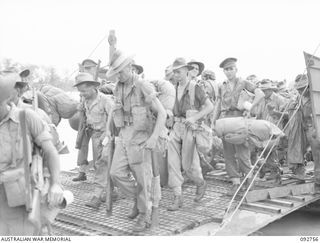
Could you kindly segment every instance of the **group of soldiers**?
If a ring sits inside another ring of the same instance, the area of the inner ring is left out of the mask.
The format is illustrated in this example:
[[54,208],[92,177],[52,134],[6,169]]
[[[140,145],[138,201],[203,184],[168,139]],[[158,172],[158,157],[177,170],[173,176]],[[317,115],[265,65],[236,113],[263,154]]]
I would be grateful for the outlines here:
[[[182,186],[187,178],[196,185],[195,203],[204,197],[207,185],[204,177],[203,164],[215,165],[214,154],[210,138],[219,136],[226,170],[233,186],[228,194],[233,195],[239,187],[242,178],[249,173],[260,154],[264,164],[260,172],[260,178],[281,182],[281,167],[284,162],[291,168],[293,175],[302,180],[305,178],[305,164],[308,147],[311,147],[314,165],[315,182],[320,183],[319,169],[319,140],[316,138],[312,115],[307,75],[298,75],[294,85],[295,91],[279,92],[279,87],[270,80],[244,80],[237,76],[236,58],[228,58],[219,64],[227,79],[220,84],[216,83],[214,71],[204,70],[204,64],[193,60],[187,63],[184,58],[176,58],[173,63],[166,68],[164,81],[173,87],[172,106],[165,106],[159,95],[159,91],[152,81],[142,79],[143,67],[135,64],[133,58],[117,50],[111,59],[109,69],[104,76],[105,80],[94,79],[94,72],[80,73],[76,78],[76,85],[83,100],[83,109],[86,115],[88,132],[88,139],[92,138],[95,167],[95,180],[96,186],[91,201],[85,204],[90,207],[97,208],[106,200],[103,192],[107,173],[107,163],[101,162],[106,158],[103,154],[103,145],[115,137],[115,149],[112,155],[107,155],[111,164],[110,174],[113,184],[113,201],[117,198],[117,188],[134,200],[133,208],[128,217],[138,219],[132,231],[143,231],[150,225],[156,227],[159,223],[159,202],[161,198],[161,187],[164,183],[160,182],[161,164],[166,163],[168,176],[167,185],[173,191],[173,203],[167,210],[176,211],[183,205],[183,197]],[[243,123],[243,118],[249,132],[247,140],[254,141],[249,143],[240,139],[236,140],[227,139],[229,129]],[[78,163],[81,172],[72,181],[83,181],[87,179],[86,174],[88,142],[84,142],[85,148],[79,150]],[[91,60],[86,60],[81,64],[95,71],[98,64]],[[251,184],[253,175],[249,174],[246,186]],[[271,144],[267,143],[269,137],[273,137]],[[220,121],[224,121],[222,130]],[[107,94],[103,95],[98,90]]]
[[[252,184],[252,167],[258,156],[264,165],[260,173],[261,178],[273,179],[280,183],[281,167],[284,161],[289,166],[296,177],[303,180],[305,176],[305,165],[307,150],[311,147],[315,181],[320,184],[320,141],[316,136],[312,114],[308,79],[306,75],[298,75],[294,84],[295,92],[291,91],[285,95],[279,92],[279,87],[269,80],[241,79],[237,74],[237,58],[226,58],[220,65],[227,79],[218,85],[214,72],[204,69],[205,65],[201,62],[193,60],[188,62],[183,58],[177,58],[165,70],[164,80],[150,81],[143,78],[143,67],[134,63],[134,58],[116,49],[110,57],[108,70],[101,69],[95,61],[87,59],[82,62],[74,85],[80,93],[80,102],[78,108],[78,138],[81,137],[77,144],[79,173],[72,181],[80,183],[87,180],[89,140],[92,141],[95,190],[86,206],[98,209],[106,199],[105,192],[107,179],[111,180],[112,200],[117,200],[119,188],[123,195],[133,199],[133,206],[128,218],[137,220],[133,228],[134,233],[146,230],[150,226],[159,227],[159,203],[161,199],[161,186],[167,185],[173,191],[173,203],[167,210],[176,211],[183,206],[183,193],[182,186],[187,178],[196,185],[195,202],[200,202],[206,193],[207,183],[204,177],[204,164],[214,167],[217,150],[211,139],[219,137],[227,173],[232,183],[232,187],[228,194],[233,195],[238,188],[243,177],[248,176],[246,187]],[[54,148],[48,125],[44,125],[44,119],[48,120],[46,124],[52,123],[45,113],[41,117],[20,100],[24,90],[23,73],[1,72],[0,81],[0,130],[1,134],[0,185],[0,216],[0,234],[29,234],[25,207],[11,208],[7,202],[7,192],[1,179],[2,172],[23,166],[22,139],[19,140],[19,111],[25,108],[29,143],[40,146],[48,163],[51,176],[51,186],[48,197],[51,205],[59,204],[63,199],[61,186],[59,182],[59,166],[58,149]],[[163,183],[160,175],[164,167],[167,173],[167,182]],[[164,84],[167,88],[166,94],[158,87]],[[272,138],[273,144],[268,143],[269,137]],[[115,149],[110,149],[112,142]],[[16,220],[11,220],[14,214]]]

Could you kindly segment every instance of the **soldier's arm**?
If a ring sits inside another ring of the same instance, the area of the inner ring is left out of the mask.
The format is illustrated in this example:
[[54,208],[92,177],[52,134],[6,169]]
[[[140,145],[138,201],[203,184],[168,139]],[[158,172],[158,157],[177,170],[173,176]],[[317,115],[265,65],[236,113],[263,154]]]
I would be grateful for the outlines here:
[[214,108],[213,113],[212,125],[214,125],[216,121],[219,117],[221,112],[221,88],[219,85],[217,93],[217,97]]
[[44,123],[38,115],[32,110],[26,110],[26,120],[27,126],[33,141],[41,148],[43,152],[47,162],[50,173],[50,180],[51,180],[49,193],[48,198],[51,205],[57,205],[61,203],[63,199],[63,192],[60,183],[59,175],[60,173],[60,162],[57,150],[55,148],[52,142],[52,138],[47,128]]
[[245,89],[246,89],[251,92],[255,94],[255,95],[252,105],[251,110],[260,103],[260,102],[265,96],[263,92],[260,88],[257,88],[257,86],[251,82],[246,80],[242,81],[245,82]]
[[206,116],[211,112],[213,111],[213,107],[214,108],[212,103],[204,91],[200,86],[196,85],[195,88],[195,97],[199,102],[201,105],[202,109],[197,113],[193,116],[196,120],[196,121]]
[[157,139],[158,137],[165,125],[167,115],[165,110],[163,106],[159,100],[156,95],[156,92],[153,85],[149,82],[145,81],[140,81],[140,82],[136,84],[140,87],[143,93],[146,98],[146,101],[150,102],[154,110],[157,114],[157,117],[155,126],[152,134],[151,137]]

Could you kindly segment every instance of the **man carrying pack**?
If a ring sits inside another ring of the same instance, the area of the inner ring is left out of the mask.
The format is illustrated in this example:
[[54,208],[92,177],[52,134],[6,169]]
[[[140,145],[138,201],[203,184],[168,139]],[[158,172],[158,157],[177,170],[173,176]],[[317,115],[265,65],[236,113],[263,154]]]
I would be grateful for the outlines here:
[[168,171],[169,175],[168,182],[169,187],[172,188],[174,195],[174,201],[172,206],[168,208],[168,210],[175,211],[182,207],[183,202],[182,193],[182,185],[184,181],[181,171],[183,169],[188,177],[196,184],[197,188],[195,200],[197,202],[203,198],[207,185],[202,175],[199,156],[196,148],[194,136],[197,132],[193,131],[193,127],[197,127],[200,120],[210,113],[214,107],[204,92],[195,82],[188,79],[188,73],[193,67],[187,64],[183,58],[177,58],[172,65],[172,69],[174,73],[174,78],[177,82],[176,89],[176,99],[173,111],[174,117],[174,122],[173,129],[170,133],[169,137],[168,152]]
[[304,156],[307,151],[308,146],[310,146],[312,153],[314,165],[314,172],[316,183],[320,186],[320,142],[316,135],[315,129],[315,125],[313,119],[311,98],[309,89],[309,83],[308,76],[300,74],[295,79],[294,87],[299,93],[295,100],[290,103],[288,108],[289,112],[290,123],[286,131],[288,138],[288,153],[287,158],[289,166],[297,178],[304,180],[305,179],[305,175]]
[[[13,106],[8,106],[7,101],[14,89],[15,82],[21,79],[17,73],[0,74],[0,131],[1,135],[0,146],[0,152],[1,156],[0,161],[0,235],[32,235],[34,231],[34,225],[28,221],[28,213],[24,205],[11,207],[8,198],[19,198],[27,192],[23,189],[13,191],[8,188],[18,182],[20,186],[14,188],[21,188],[21,175],[15,179],[5,176],[9,174],[14,175],[16,171],[23,170],[25,159],[29,160],[24,156],[24,152],[22,128],[24,125],[20,123],[21,110]],[[34,143],[40,147],[47,162],[50,173],[50,185],[48,197],[49,205],[55,206],[60,204],[63,200],[63,193],[59,178],[60,168],[59,156],[51,141],[51,137],[44,123],[35,112],[30,109],[25,109],[25,129],[27,133],[26,140],[28,147],[32,148]]]
[[[219,87],[218,94],[213,117],[213,125],[218,118],[235,117],[239,117],[244,114],[244,110],[240,110],[238,103],[241,92],[245,89],[255,94],[251,109],[256,106],[264,96],[263,92],[250,82],[237,77],[236,58],[227,58],[220,64],[220,68],[222,68],[227,78]],[[226,166],[226,170],[233,184],[233,186],[229,194],[233,194],[237,189],[240,183],[241,172],[246,174],[251,170],[250,152],[249,148],[242,144],[235,145],[229,143],[222,139],[223,142],[224,156]],[[240,171],[238,171],[236,157],[238,160]]]
[[[152,170],[151,150],[155,148],[161,131],[165,125],[166,113],[156,94],[155,90],[152,84],[139,78],[132,70],[132,66],[133,58],[125,55],[118,50],[114,52],[110,62],[110,68],[107,74],[107,78],[112,77],[117,80],[115,91],[115,107],[113,113],[114,125],[120,129],[119,135],[115,140],[115,149],[110,174],[115,184],[128,196],[134,198],[134,204],[132,212],[127,216],[132,219],[139,217],[133,228],[134,232],[144,231],[147,227],[147,220],[148,206],[150,203],[151,192]],[[151,115],[150,111],[151,107],[157,115],[155,125],[152,124]],[[129,178],[130,171],[133,175],[135,180]]]
[[[279,89],[276,86],[269,81],[269,82],[260,83],[259,88],[264,92],[265,96],[261,101],[260,109],[257,114],[257,119],[261,119],[264,120],[269,121],[276,125],[281,129],[283,128],[283,118],[280,122],[280,120],[282,113],[286,107],[287,102],[285,98],[275,92]],[[263,178],[267,170],[271,170],[268,179],[275,179],[278,181],[281,179],[280,174],[281,173],[278,161],[277,151],[277,147],[275,147],[268,157],[264,166],[260,171],[260,177]],[[265,150],[265,155],[269,154],[269,150]]]
[[[105,177],[107,170],[107,164],[102,158],[102,149],[103,147],[102,142],[105,136],[107,120],[113,105],[113,96],[101,94],[97,89],[100,83],[94,80],[91,74],[87,73],[79,73],[76,77],[76,83],[74,86],[78,89],[83,100],[81,105],[86,118],[85,124],[86,124],[85,134],[84,138],[88,140],[92,139],[93,158],[95,170],[95,182],[96,186],[91,201],[85,205],[90,207],[97,208],[102,204],[101,198],[104,186],[105,186]],[[78,164],[80,167],[80,176],[86,177],[86,171],[88,163],[85,161],[78,161],[82,164]],[[85,141],[84,145],[89,144]]]

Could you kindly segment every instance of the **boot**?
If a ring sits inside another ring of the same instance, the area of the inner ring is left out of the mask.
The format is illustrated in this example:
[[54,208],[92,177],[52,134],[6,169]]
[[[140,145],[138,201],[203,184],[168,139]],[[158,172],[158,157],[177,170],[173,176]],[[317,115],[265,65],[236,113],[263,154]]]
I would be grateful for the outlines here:
[[157,207],[152,206],[151,224],[151,227],[152,229],[160,227],[159,226],[159,208]]
[[72,181],[76,182],[81,181],[86,181],[87,180],[86,173],[82,172],[80,172],[78,176],[72,179]]
[[183,204],[183,200],[182,195],[178,195],[180,196],[175,196],[174,199],[172,206],[168,208],[168,211],[176,211],[180,208],[181,208]]
[[[116,191],[112,191],[111,196],[112,201],[115,202],[118,198],[118,192]],[[100,198],[100,199],[104,204],[106,201],[107,193],[105,192],[103,192]]]
[[86,203],[85,206],[90,207],[95,209],[99,209],[99,208],[102,203],[102,201],[100,200],[101,199],[95,196],[93,196],[90,202]]
[[133,227],[133,232],[141,232],[147,229],[146,214],[144,213],[139,213],[138,215],[138,219],[136,223]]
[[198,202],[204,197],[207,186],[207,184],[205,180],[204,180],[202,185],[198,186],[197,185],[196,197],[194,199],[195,202]]
[[134,201],[134,205],[130,213],[131,214],[129,214],[126,216],[130,219],[134,219],[135,218],[139,215],[139,211],[137,207],[137,198],[135,198]]

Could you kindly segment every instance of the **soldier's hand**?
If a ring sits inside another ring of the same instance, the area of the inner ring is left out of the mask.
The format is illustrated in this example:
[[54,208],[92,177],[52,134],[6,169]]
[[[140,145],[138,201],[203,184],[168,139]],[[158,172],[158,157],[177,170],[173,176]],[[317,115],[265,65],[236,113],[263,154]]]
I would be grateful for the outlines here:
[[116,44],[117,40],[117,39],[114,33],[110,33],[108,37],[108,41],[110,46],[114,46]]
[[251,116],[251,115],[250,111],[246,110],[245,110],[243,114],[244,117],[246,118],[250,118]]
[[166,125],[168,128],[172,128],[174,123],[174,117],[173,116],[169,116],[166,120]]
[[187,128],[192,127],[192,125],[194,125],[196,121],[197,120],[193,117],[190,117],[185,120],[185,124]]
[[56,207],[58,207],[63,201],[63,190],[60,184],[55,183],[53,184],[52,184],[49,190],[48,196],[48,200],[49,208]]

